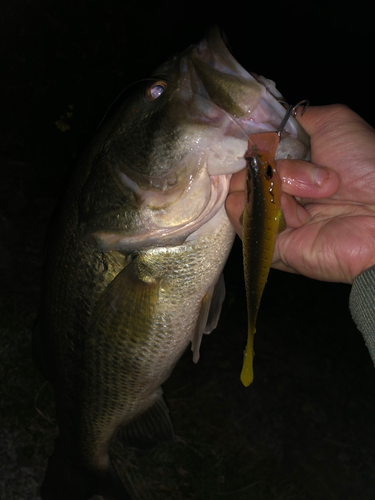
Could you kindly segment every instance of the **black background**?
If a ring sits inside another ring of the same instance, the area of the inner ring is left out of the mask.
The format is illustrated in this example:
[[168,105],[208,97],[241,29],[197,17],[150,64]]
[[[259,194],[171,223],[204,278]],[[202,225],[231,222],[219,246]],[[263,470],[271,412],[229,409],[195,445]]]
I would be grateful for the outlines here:
[[[39,415],[34,395],[46,398],[44,413],[52,412],[47,391],[30,358],[30,329],[38,313],[43,246],[52,211],[80,148],[88,139],[110,104],[126,85],[147,75],[166,58],[200,39],[209,25],[218,24],[227,32],[234,56],[246,69],[273,79],[286,99],[293,104],[308,97],[312,106],[344,102],[374,125],[372,8],[370,2],[311,1],[307,2],[219,2],[71,1],[5,1],[1,9],[1,44],[0,249],[2,364],[2,438],[0,498],[37,498],[37,489],[57,430]],[[192,365],[190,353],[186,353],[165,388],[178,435],[198,452],[177,476],[178,494],[166,479],[161,489],[154,486],[150,498],[217,498],[221,491],[226,499],[374,499],[375,438],[373,433],[375,376],[371,359],[347,309],[350,286],[320,282],[272,271],[262,303],[256,340],[255,382],[245,390],[239,380],[246,325],[240,242],[236,243],[226,269],[227,298],[218,330],[203,341],[201,360],[197,366]],[[173,457],[182,463],[189,454],[185,450]],[[161,461],[162,470],[170,468]]]

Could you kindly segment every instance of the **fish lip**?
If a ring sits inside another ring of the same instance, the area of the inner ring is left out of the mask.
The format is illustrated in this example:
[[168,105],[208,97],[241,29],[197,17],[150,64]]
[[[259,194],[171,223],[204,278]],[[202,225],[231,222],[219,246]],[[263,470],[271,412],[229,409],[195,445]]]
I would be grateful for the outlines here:
[[[208,64],[213,68],[225,73],[241,77],[247,80],[256,82],[264,87],[264,91],[262,101],[266,108],[270,105],[272,112],[278,116],[280,123],[273,123],[273,127],[267,126],[267,122],[258,122],[253,121],[252,117],[234,117],[234,120],[241,129],[248,135],[255,133],[276,131],[282,120],[285,114],[285,100],[276,87],[274,82],[253,72],[249,72],[236,60],[231,51],[228,38],[223,30],[216,25],[209,28],[205,37],[196,45],[196,56],[202,61]],[[309,137],[299,124],[295,118],[291,116],[285,125],[282,135],[282,139],[288,136],[297,140],[305,146],[306,154],[301,158],[309,160],[309,154],[310,144]]]
[[[206,34],[198,43],[187,48],[180,56],[178,65],[175,69],[179,74],[177,86],[210,101],[215,102],[210,96],[210,92],[206,87],[199,74],[198,62],[206,64],[213,69],[225,74],[238,77],[248,82],[257,83],[262,89],[258,105],[254,105],[249,111],[249,115],[238,116],[221,109],[229,117],[233,123],[224,134],[240,138],[243,131],[243,137],[246,142],[250,134],[264,132],[273,132],[277,130],[285,114],[284,101],[281,94],[277,89],[273,81],[246,70],[235,58],[230,50],[228,38],[223,30],[215,24],[207,30]],[[304,144],[308,151],[309,143],[305,133],[294,118],[290,117],[283,130],[282,139],[289,136],[298,140]],[[170,68],[169,62],[154,72],[152,78],[162,75],[164,79]],[[189,96],[182,99],[182,104],[189,107]],[[270,122],[269,117],[275,115]]]
[[[274,82],[265,78],[249,72],[237,61],[228,48],[228,44],[223,37],[218,26],[213,26],[208,31],[206,35],[195,47],[190,54],[192,65],[181,66],[182,71],[194,71],[194,84],[198,87],[200,95],[215,102],[215,95],[211,95],[212,89],[206,88],[203,68],[206,64],[219,74],[225,75],[229,78],[239,78],[249,90],[255,85],[254,101],[248,100],[248,110],[244,100],[245,107],[241,109],[241,103],[238,110],[223,110],[234,124],[229,126],[226,135],[233,135],[238,138],[242,135],[246,142],[250,134],[255,133],[276,131],[285,114],[285,108],[280,101],[282,97],[276,88]],[[285,127],[285,133],[296,137],[298,133],[294,120],[289,119]],[[268,118],[274,116],[270,123]]]
[[229,45],[229,40],[225,32],[219,25],[213,25],[209,27],[204,36],[197,45],[197,52],[202,53],[204,49],[203,48],[205,43],[208,42],[216,44],[220,46],[223,51],[224,48],[231,52],[228,47]]
[[219,26],[215,25],[210,27],[204,37],[195,47],[195,53],[200,60],[225,73],[231,74],[242,77],[249,80],[255,80],[252,76],[236,59],[231,52],[228,38],[224,31]]

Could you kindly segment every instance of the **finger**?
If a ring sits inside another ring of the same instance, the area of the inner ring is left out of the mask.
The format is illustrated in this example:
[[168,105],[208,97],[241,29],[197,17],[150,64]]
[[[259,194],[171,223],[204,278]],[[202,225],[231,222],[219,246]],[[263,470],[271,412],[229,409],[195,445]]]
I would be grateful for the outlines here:
[[[306,162],[289,161],[292,165],[285,164],[281,169],[281,174],[283,177],[283,190],[286,191],[282,196],[281,201],[285,219],[288,227],[295,228],[300,227],[308,221],[311,217],[308,211],[303,208],[292,196],[307,197],[312,197],[317,195],[323,197],[328,196],[337,189],[338,183],[338,178],[334,172],[332,185],[327,187],[329,180],[323,182],[324,187],[317,187],[311,179],[314,175],[310,172],[315,169],[326,171],[327,169],[314,168],[309,166]],[[245,205],[246,171],[244,170],[233,175],[231,181],[229,193],[226,203],[226,209],[228,216],[238,235],[242,238],[242,227],[240,221]],[[329,178],[329,173],[324,175]]]
[[288,228],[298,228],[307,223],[311,218],[311,216],[307,210],[298,203],[295,198],[287,194],[283,193],[281,199],[281,205],[283,212],[284,217]]
[[299,112],[300,108],[297,111],[296,119],[300,123],[307,133],[311,136],[320,128],[322,121],[329,121],[331,118],[331,108],[334,112],[334,105],[330,106],[311,106],[307,108],[303,115]]
[[246,168],[232,175],[230,183],[229,193],[231,193],[235,191],[239,191],[247,189],[246,188]]
[[278,257],[276,259],[276,253],[275,256],[275,262],[272,262],[271,267],[278,270],[294,274],[302,274],[298,272],[298,271],[291,267],[284,264]]
[[332,105],[308,107],[302,116],[300,112],[297,112],[296,119],[311,137],[320,132],[324,134],[328,133],[338,127],[344,129],[348,127],[352,129],[355,124],[354,128],[361,127],[364,132],[365,129],[375,131],[367,122],[347,106],[342,104],[332,104]]
[[[307,210],[297,203],[297,202],[293,197],[286,194],[283,194],[281,198],[281,204],[285,220],[288,228],[298,228],[307,223],[311,218],[311,216]],[[239,237],[242,238],[242,226],[240,221],[245,207],[246,197],[244,191],[235,191],[228,195],[225,206],[227,213],[229,219]]]
[[240,219],[244,210],[246,200],[245,191],[234,191],[228,195],[225,205],[228,217],[236,232],[242,240],[242,226],[240,222]]
[[303,116],[297,115],[298,120],[309,134],[311,138],[311,147],[312,161],[319,165],[330,167],[340,174],[340,190],[335,194],[335,198],[357,202],[374,203],[374,184],[375,170],[374,166],[375,150],[375,130],[357,114],[346,106],[340,105],[329,106],[309,108]]
[[299,160],[278,160],[276,163],[283,184],[282,188],[285,193],[302,198],[328,198],[332,196],[338,191],[340,184],[339,175],[333,170],[326,167],[321,167],[312,163]]

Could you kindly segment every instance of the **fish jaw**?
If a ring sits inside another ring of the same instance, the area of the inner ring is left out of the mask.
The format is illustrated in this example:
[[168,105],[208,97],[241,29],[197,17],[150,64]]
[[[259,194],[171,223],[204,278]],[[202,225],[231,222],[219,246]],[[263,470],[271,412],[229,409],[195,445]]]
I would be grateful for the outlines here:
[[[273,81],[257,74],[247,72],[234,58],[228,49],[218,27],[212,27],[206,36],[196,47],[191,56],[197,74],[203,83],[204,90],[199,86],[194,90],[202,95],[209,95],[212,100],[231,114],[238,126],[244,130],[246,136],[263,132],[272,132],[277,130],[286,113],[285,100]],[[275,154],[275,159],[290,158],[309,159],[310,151],[310,138],[294,117],[290,116],[281,134],[281,139]]]
[[[105,219],[107,225],[103,228],[100,227],[101,220],[96,219],[92,221],[89,227],[81,225],[81,232],[83,228],[87,234],[83,234],[83,239],[94,245],[100,252],[117,251],[128,253],[138,250],[153,247],[182,244],[190,235],[206,224],[211,220],[224,204],[229,190],[230,175],[209,176],[210,184],[206,203],[201,212],[192,220],[186,223],[176,219],[176,214],[173,213],[175,206],[172,204],[163,210],[166,218],[170,212],[177,224],[160,225],[156,223],[152,213],[146,209],[139,212],[139,230],[132,234],[126,234],[126,227],[112,228]],[[114,214],[113,220],[118,221],[117,214]],[[143,191],[142,196],[148,196]],[[182,203],[187,203],[183,197]],[[128,220],[124,220],[125,227]],[[206,196],[206,192],[201,193]]]

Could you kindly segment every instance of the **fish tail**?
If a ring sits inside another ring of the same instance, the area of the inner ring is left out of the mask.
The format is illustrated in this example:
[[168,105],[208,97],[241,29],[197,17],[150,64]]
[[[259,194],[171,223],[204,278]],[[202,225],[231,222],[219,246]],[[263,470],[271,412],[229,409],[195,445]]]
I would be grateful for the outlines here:
[[45,476],[41,488],[41,500],[87,500],[97,494],[105,496],[106,500],[132,500],[111,464],[105,471],[95,471],[84,467],[73,460],[65,456],[57,444],[52,455],[49,460]]

